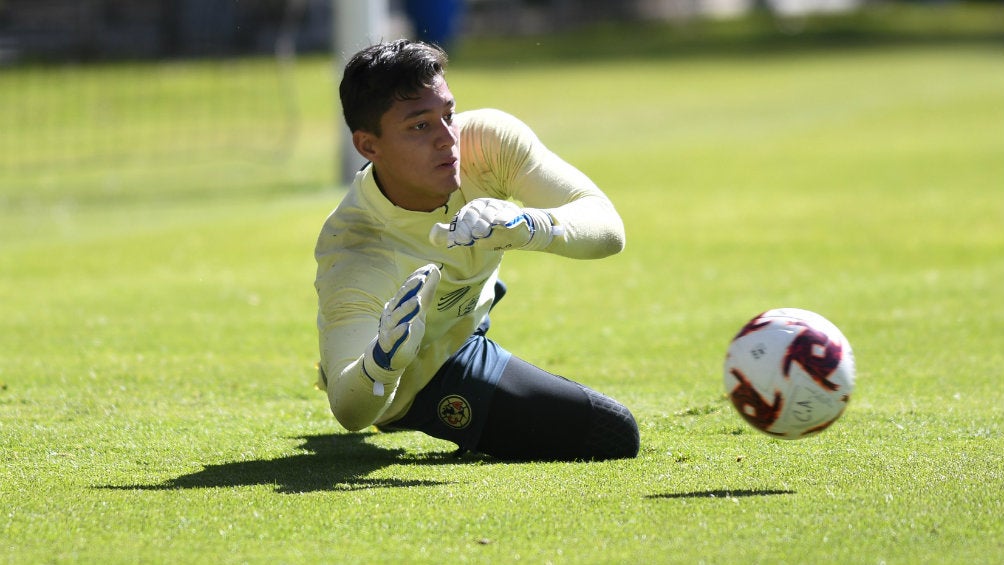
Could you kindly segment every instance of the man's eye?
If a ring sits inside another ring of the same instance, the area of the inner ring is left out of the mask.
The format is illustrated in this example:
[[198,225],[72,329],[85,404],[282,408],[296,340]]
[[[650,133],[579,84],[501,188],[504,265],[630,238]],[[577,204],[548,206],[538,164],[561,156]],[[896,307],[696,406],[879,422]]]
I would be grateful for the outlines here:
[[424,130],[428,127],[428,123],[426,122],[421,122],[412,126],[412,129],[418,131]]
[[455,112],[450,112],[445,116],[445,120],[447,124],[452,124],[455,116]]

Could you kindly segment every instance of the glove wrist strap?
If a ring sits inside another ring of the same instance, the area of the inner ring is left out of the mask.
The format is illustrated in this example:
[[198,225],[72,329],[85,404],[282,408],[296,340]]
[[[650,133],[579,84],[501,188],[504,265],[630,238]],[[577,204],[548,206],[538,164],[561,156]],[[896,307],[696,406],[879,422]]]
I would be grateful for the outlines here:
[[373,358],[373,349],[376,345],[375,339],[374,342],[363,357],[362,361],[360,365],[362,375],[373,383],[373,394],[376,396],[384,396],[388,387],[395,388],[403,371],[397,370],[390,370],[382,368]]
[[549,213],[542,209],[530,208],[526,208],[522,211],[532,223],[532,232],[530,240],[522,249],[533,251],[545,250],[551,243],[555,236],[561,237],[565,232],[562,226],[556,225],[553,217]]

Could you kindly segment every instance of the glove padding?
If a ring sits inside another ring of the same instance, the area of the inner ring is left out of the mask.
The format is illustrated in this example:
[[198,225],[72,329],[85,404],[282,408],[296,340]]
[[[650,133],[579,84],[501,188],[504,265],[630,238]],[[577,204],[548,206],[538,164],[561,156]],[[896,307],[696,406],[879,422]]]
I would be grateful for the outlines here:
[[523,248],[537,250],[545,248],[553,238],[551,217],[543,210],[532,208],[522,208],[510,201],[488,198],[479,198],[469,202],[460,209],[449,224],[441,223],[435,224],[430,233],[430,241],[434,244],[451,248],[457,246],[473,246],[499,251]]
[[428,264],[416,270],[406,279],[393,298],[385,304],[378,326],[378,333],[364,354],[363,371],[374,383],[374,395],[383,396],[384,386],[395,383],[400,377],[404,370],[416,357],[425,332],[425,319],[441,277],[440,269],[435,264]]

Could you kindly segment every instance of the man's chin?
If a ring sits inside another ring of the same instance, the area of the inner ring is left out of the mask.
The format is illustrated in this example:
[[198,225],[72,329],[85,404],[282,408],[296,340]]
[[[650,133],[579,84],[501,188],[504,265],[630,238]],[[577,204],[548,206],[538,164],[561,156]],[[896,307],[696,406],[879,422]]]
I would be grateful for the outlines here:
[[448,182],[443,185],[444,193],[448,195],[451,194],[460,188],[461,185],[459,177],[457,177]]

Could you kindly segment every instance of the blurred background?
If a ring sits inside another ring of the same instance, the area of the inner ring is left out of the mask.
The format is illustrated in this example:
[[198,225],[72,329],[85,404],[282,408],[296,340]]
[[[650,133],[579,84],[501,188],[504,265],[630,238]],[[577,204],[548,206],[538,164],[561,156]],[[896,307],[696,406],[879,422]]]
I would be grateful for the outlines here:
[[[242,189],[256,185],[263,190],[308,189],[342,184],[355,165],[351,152],[346,152],[335,90],[344,56],[370,41],[401,37],[422,39],[447,46],[455,63],[474,65],[513,64],[536,58],[577,58],[658,51],[667,56],[705,51],[802,48],[808,45],[919,41],[1004,40],[1001,2],[834,0],[325,0],[0,0],[0,203],[14,199],[58,197],[65,182],[92,185],[91,193],[126,197],[140,184],[152,192],[170,185],[176,171],[192,191]],[[579,34],[579,39],[546,46],[534,39],[556,34]]]

